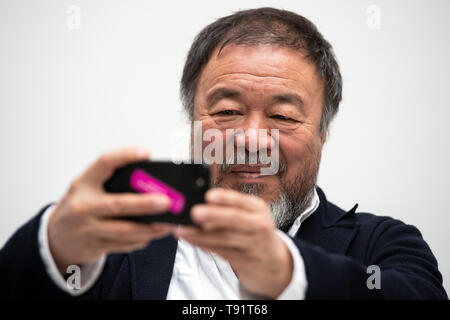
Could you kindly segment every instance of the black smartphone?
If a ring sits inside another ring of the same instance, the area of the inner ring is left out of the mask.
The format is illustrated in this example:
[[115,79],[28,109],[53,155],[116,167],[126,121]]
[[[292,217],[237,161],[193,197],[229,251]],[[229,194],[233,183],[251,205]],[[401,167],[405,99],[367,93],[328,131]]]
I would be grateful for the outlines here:
[[189,225],[193,223],[190,217],[190,208],[196,204],[204,202],[204,195],[209,188],[210,180],[210,174],[208,166],[200,164],[176,164],[172,162],[158,161],[142,161],[129,164],[123,167],[116,169],[112,176],[104,183],[104,188],[106,192],[115,193],[123,193],[127,192],[138,193],[162,193],[169,197],[171,204],[168,212],[161,214],[153,214],[134,216],[128,216],[121,218],[145,223],[160,222]]

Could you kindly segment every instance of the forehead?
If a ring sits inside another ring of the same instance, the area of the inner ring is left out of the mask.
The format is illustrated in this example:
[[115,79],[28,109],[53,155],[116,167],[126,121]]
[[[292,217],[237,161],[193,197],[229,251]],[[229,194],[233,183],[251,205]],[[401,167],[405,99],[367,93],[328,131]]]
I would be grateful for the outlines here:
[[315,65],[303,53],[286,48],[270,45],[251,46],[239,45],[228,45],[218,54],[219,48],[216,48],[213,52],[201,75],[197,88],[198,91],[207,91],[214,87],[228,83],[236,84],[242,87],[254,90],[261,89],[267,90],[281,88],[285,88],[300,92],[305,96],[314,96],[323,92],[323,85],[321,80],[316,71]]

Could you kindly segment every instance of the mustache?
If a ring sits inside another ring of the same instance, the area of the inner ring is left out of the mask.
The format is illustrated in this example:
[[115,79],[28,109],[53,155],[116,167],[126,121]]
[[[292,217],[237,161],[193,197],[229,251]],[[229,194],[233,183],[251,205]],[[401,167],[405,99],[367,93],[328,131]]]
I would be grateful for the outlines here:
[[246,149],[245,152],[238,152],[233,155],[227,155],[222,163],[217,163],[218,173],[216,178],[212,182],[212,186],[221,186],[222,182],[234,166],[241,165],[259,166],[262,168],[268,168],[269,163],[271,167],[274,163],[277,169],[272,175],[277,177],[283,181],[287,168],[286,162],[277,155],[276,157],[268,156],[267,155],[262,157],[260,156],[258,161],[258,152],[250,152]]
[[[232,167],[237,165],[237,157],[233,157],[236,159],[226,159],[225,163],[219,164],[218,165],[219,170],[219,174],[224,174],[228,172]],[[280,177],[284,175],[287,169],[287,165],[286,164],[283,160],[279,159],[278,162],[278,170],[276,174],[274,175],[280,176]],[[268,164],[260,162],[253,163],[255,162],[245,161],[245,163],[239,163],[239,165],[249,165],[265,167]]]

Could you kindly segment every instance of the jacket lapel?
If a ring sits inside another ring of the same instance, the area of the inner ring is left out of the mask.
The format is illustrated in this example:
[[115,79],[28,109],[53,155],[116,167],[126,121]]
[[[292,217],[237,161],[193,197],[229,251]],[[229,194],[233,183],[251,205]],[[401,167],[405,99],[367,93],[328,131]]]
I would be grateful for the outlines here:
[[172,275],[177,248],[177,240],[172,236],[168,236],[164,238],[152,241],[148,247],[142,250],[134,252],[130,255],[131,289],[132,299],[159,300],[166,299],[167,294]]
[[357,204],[350,210],[347,212],[328,202],[323,192],[320,188],[316,188],[320,199],[320,204],[316,212],[309,217],[301,226],[299,231],[297,237],[310,243],[321,247],[329,252],[345,254],[346,253],[351,242],[358,232],[359,230],[359,223],[350,218],[356,213]]

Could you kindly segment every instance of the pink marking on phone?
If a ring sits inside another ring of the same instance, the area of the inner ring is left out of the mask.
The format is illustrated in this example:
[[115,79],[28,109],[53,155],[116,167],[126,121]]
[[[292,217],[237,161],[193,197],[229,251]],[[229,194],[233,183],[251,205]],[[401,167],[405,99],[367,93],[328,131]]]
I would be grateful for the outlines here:
[[179,214],[183,209],[185,205],[185,197],[183,194],[154,177],[149,174],[141,169],[137,169],[133,171],[130,177],[130,186],[136,191],[143,193],[161,193],[166,195],[171,200],[171,204],[169,210],[174,214]]

